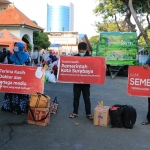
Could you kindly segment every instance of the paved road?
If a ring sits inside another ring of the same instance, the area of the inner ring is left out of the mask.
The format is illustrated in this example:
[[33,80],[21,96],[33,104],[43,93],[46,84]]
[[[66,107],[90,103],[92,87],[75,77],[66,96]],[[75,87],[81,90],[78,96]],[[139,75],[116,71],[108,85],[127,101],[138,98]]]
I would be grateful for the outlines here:
[[[142,126],[141,123],[146,116],[147,108],[147,98],[139,97],[131,97],[126,94],[127,84],[127,78],[123,77],[116,77],[114,81],[107,75],[105,85],[91,85],[91,91],[92,113],[99,100],[103,100],[105,105],[111,106],[115,104],[129,104],[135,107],[137,111],[137,121],[133,129],[124,129],[104,127],[94,126],[91,121],[86,118],[85,115],[83,99],[81,97],[79,112],[79,117],[74,119],[67,118],[72,112],[72,84],[48,83],[45,84],[45,94],[49,94],[53,100],[56,95],[58,97],[59,105],[58,113],[55,115],[51,115],[51,120],[50,124],[44,127],[40,126],[31,125],[26,123],[27,119],[27,115],[16,115],[6,112],[0,111],[0,149],[3,150],[150,150],[150,126]],[[0,95],[0,100],[2,103],[3,97],[3,92]]]

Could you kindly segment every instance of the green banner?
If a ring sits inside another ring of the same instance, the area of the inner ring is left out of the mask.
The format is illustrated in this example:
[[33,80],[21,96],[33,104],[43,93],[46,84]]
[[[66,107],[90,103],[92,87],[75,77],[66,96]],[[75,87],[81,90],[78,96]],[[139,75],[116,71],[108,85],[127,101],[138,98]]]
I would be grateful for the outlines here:
[[[138,48],[137,45],[138,45],[137,34],[134,32],[101,32],[100,35],[100,41],[97,42],[96,55],[97,56],[102,56],[106,58],[106,64],[109,65],[116,66],[133,65],[136,60],[137,48]],[[94,50],[93,52],[95,52]]]

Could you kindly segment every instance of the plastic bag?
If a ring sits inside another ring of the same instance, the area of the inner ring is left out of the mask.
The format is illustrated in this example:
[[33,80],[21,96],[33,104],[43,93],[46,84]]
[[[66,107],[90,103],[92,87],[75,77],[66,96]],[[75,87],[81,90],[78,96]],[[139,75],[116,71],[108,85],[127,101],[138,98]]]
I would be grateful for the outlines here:
[[49,75],[51,74],[49,70],[46,70],[45,72],[45,76],[48,80]]
[[55,75],[53,74],[49,74],[48,78],[47,78],[49,82],[56,83]]

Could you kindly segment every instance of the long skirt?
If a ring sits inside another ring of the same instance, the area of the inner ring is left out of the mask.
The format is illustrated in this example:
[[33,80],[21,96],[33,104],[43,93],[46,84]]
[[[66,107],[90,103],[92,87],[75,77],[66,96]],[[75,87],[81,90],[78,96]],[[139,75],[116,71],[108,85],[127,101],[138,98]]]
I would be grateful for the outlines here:
[[29,95],[25,94],[21,94],[9,93],[5,93],[4,98],[2,104],[1,110],[3,111],[7,111],[11,112],[15,114],[19,114],[26,113],[28,112],[29,100]]

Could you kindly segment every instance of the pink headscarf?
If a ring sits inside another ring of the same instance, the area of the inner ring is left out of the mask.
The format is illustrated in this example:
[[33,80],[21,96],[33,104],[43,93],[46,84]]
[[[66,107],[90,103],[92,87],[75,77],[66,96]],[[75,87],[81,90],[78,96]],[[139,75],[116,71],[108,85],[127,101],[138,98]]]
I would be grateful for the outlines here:
[[56,56],[56,53],[53,49],[52,54],[54,56]]

